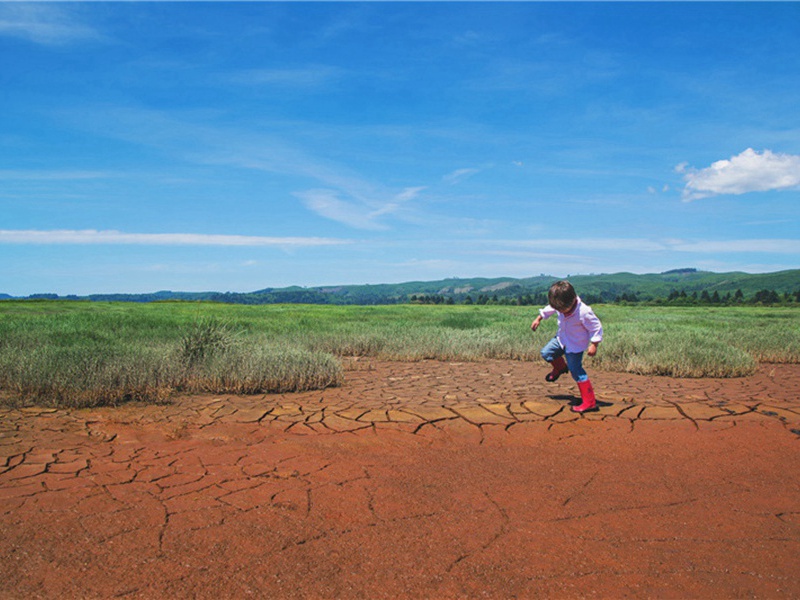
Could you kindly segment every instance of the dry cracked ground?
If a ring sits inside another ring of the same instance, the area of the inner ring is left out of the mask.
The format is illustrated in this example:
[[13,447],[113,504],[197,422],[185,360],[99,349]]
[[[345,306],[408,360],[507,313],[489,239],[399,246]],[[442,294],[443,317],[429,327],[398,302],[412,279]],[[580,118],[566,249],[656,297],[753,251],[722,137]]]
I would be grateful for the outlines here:
[[387,363],[364,360],[350,363],[344,387],[317,392],[253,397],[215,396],[177,398],[172,404],[82,410],[0,409],[0,598],[575,598],[800,598],[800,365],[763,365],[753,377],[725,380],[682,380],[593,372],[593,380],[602,404],[598,412],[581,416],[568,411],[576,390],[568,376],[547,385],[544,365],[499,361],[476,363]]

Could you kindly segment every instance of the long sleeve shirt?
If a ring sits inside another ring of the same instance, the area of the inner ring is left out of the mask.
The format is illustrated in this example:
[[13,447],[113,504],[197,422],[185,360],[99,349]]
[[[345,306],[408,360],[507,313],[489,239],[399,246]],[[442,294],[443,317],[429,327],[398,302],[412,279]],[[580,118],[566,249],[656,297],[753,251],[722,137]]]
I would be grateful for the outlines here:
[[603,331],[602,324],[589,305],[584,304],[578,297],[577,306],[571,314],[566,316],[548,305],[538,311],[542,319],[547,319],[556,314],[558,319],[557,337],[566,352],[573,353],[585,352],[591,342],[600,343],[603,338]]

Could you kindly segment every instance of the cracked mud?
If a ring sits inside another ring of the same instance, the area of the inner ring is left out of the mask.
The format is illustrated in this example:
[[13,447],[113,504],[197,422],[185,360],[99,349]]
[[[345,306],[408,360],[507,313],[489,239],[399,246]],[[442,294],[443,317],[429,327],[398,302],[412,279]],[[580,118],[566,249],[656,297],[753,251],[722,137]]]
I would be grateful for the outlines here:
[[489,597],[800,597],[800,365],[763,365],[753,377],[725,380],[681,380],[592,372],[601,410],[581,416],[568,410],[578,391],[568,377],[547,385],[542,365],[500,361],[480,363],[388,363],[363,360],[350,363],[344,387],[317,392],[253,397],[219,396],[182,397],[168,405],[82,410],[0,409],[0,598],[300,597],[304,598]]

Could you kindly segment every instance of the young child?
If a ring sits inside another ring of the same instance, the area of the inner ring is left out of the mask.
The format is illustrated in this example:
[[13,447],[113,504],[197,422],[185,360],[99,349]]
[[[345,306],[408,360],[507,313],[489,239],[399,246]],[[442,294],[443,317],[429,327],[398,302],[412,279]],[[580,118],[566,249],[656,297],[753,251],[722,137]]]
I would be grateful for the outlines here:
[[590,356],[594,356],[603,337],[603,331],[601,322],[588,305],[582,303],[569,281],[558,281],[551,286],[548,295],[549,305],[539,310],[539,316],[532,322],[531,329],[535,331],[543,320],[557,313],[558,323],[557,335],[541,350],[542,357],[552,365],[552,371],[546,375],[547,382],[554,382],[564,373],[569,372],[577,383],[581,394],[582,404],[572,407],[573,411],[581,413],[591,410],[596,410],[596,399],[592,385],[582,365],[584,351]]

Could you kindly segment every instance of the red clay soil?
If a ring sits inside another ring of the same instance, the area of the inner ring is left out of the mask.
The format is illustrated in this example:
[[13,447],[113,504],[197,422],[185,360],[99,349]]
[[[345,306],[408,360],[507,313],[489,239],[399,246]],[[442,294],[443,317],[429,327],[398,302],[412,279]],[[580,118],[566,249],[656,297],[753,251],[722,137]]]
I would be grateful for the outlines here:
[[317,392],[257,397],[180,397],[173,404],[85,410],[0,409],[0,598],[576,598],[799,598],[800,586],[800,365],[764,365],[753,377],[725,380],[682,380],[593,372],[593,381],[602,405],[598,412],[581,416],[568,411],[577,387],[567,376],[552,384],[544,383],[545,366],[500,361],[480,363],[383,363],[362,360],[351,364],[344,387]]

